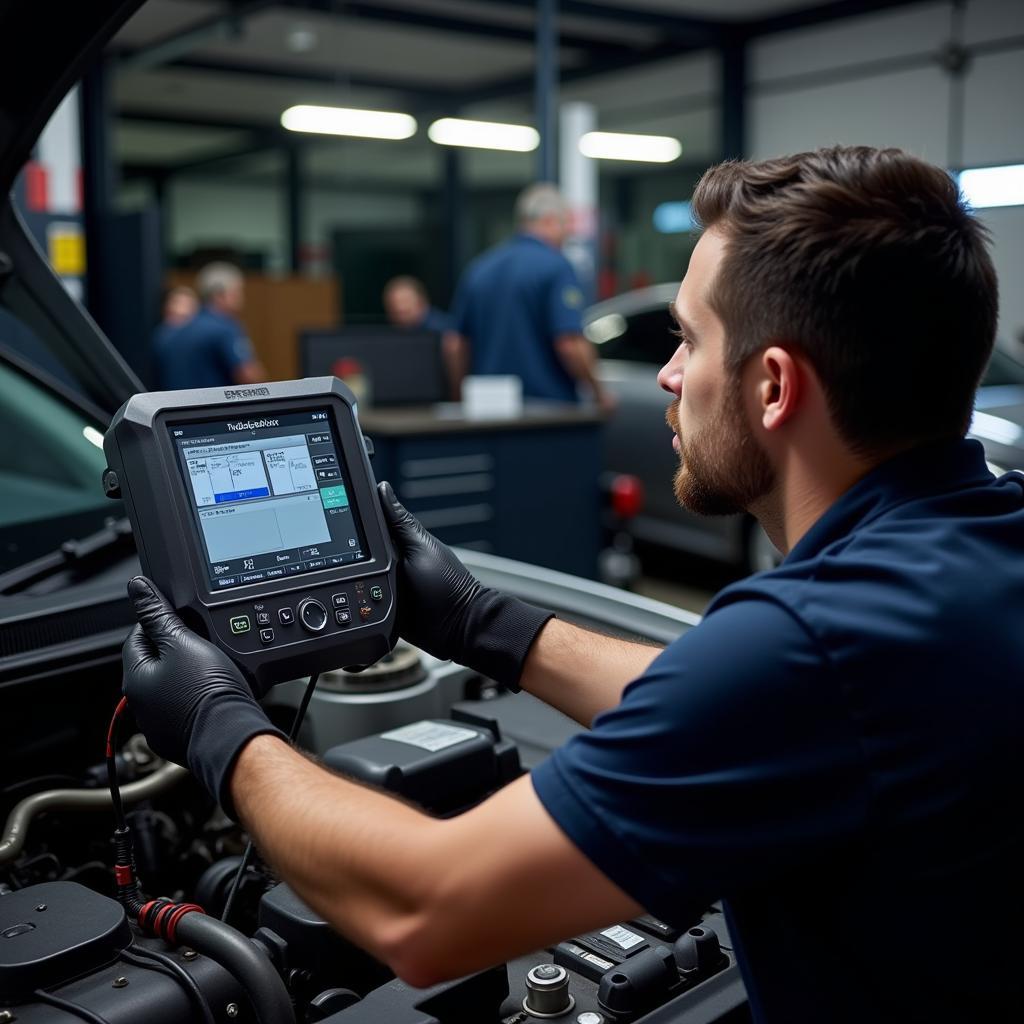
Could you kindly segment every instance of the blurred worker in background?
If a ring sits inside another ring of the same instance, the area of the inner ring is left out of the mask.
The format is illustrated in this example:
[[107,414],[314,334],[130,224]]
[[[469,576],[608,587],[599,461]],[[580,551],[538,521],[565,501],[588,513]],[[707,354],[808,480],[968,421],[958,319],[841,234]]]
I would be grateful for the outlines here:
[[228,262],[215,262],[204,266],[197,276],[197,285],[203,305],[193,316],[175,325],[167,323],[165,307],[165,328],[157,333],[154,343],[158,387],[168,390],[256,383],[266,379],[266,371],[255,356],[251,344],[238,317],[244,305],[244,279],[240,270]]
[[196,292],[188,286],[177,286],[170,289],[165,296],[163,308],[162,326],[171,327],[176,327],[187,322],[193,318],[199,309],[199,301]]
[[385,286],[382,297],[385,313],[390,324],[396,327],[409,330],[424,330],[442,333],[451,329],[451,320],[447,314],[431,305],[424,284],[417,278],[407,275],[393,277]]
[[571,264],[560,251],[568,230],[567,204],[557,189],[549,184],[536,184],[523,191],[516,201],[517,235],[482,255],[469,266],[457,290],[453,313],[455,331],[445,338],[445,357],[457,392],[464,374],[512,374],[522,379],[524,397],[567,402],[579,401],[578,386],[582,385],[599,405],[610,408],[611,400],[596,376],[596,353],[582,332],[583,293]]

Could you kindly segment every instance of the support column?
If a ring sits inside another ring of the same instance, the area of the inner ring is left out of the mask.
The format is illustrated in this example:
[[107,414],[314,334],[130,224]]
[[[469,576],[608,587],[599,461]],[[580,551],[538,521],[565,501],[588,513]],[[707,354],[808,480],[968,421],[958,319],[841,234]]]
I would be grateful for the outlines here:
[[598,170],[596,161],[583,155],[579,149],[579,142],[583,135],[596,129],[596,110],[591,103],[573,102],[562,105],[560,116],[560,186],[570,210],[570,231],[562,250],[576,269],[587,305],[595,301],[597,289],[598,197]]
[[444,251],[444,279],[442,285],[445,297],[446,308],[450,308],[461,271],[466,260],[466,225],[467,221],[466,198],[462,173],[462,154],[457,147],[444,147],[444,170],[442,200]]
[[303,152],[299,145],[292,144],[285,148],[285,192],[287,245],[289,270],[293,273],[299,273],[302,268],[303,220],[302,213],[303,185]]
[[557,15],[558,0],[537,0],[536,32],[535,107],[535,122],[540,138],[537,154],[536,180],[553,183],[557,181],[558,133],[557,119],[559,74]]
[[721,148],[723,159],[741,159],[747,155],[746,128],[747,50],[746,40],[741,36],[736,35],[725,42],[720,49],[721,69]]

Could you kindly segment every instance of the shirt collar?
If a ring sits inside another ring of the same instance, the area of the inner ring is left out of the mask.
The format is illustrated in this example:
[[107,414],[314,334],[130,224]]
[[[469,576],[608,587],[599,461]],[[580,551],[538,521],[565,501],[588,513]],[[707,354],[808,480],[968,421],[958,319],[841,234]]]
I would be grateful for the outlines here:
[[978,441],[967,439],[956,439],[925,444],[896,455],[871,470],[840,497],[813,525],[790,552],[784,562],[789,563],[813,557],[831,543],[845,536],[899,504],[921,497],[950,491],[990,481],[992,476],[986,465],[984,448]]
[[543,246],[547,248],[553,248],[544,239],[525,231],[516,232],[515,238],[518,240]]

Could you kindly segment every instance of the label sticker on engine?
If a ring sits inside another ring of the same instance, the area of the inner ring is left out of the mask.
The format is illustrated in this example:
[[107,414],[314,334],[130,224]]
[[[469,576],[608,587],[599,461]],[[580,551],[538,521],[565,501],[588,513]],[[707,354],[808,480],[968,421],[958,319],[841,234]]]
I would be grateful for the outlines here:
[[610,939],[622,948],[628,950],[645,941],[642,936],[636,934],[621,926],[616,926],[600,932],[602,935]]
[[429,721],[423,721],[380,734],[381,738],[412,745],[431,752],[436,752],[478,736],[478,733],[471,730]]

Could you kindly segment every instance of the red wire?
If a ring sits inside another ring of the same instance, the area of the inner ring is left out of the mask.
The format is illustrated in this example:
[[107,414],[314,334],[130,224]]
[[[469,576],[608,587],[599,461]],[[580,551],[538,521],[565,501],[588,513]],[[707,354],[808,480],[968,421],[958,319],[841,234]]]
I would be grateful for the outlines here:
[[116,707],[113,714],[108,730],[106,748],[106,758],[114,757],[113,742],[116,728],[119,718],[126,708],[128,703],[126,697],[122,697]]

